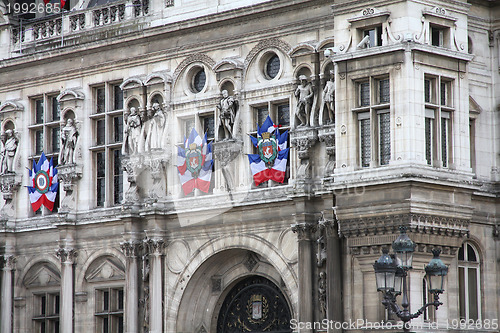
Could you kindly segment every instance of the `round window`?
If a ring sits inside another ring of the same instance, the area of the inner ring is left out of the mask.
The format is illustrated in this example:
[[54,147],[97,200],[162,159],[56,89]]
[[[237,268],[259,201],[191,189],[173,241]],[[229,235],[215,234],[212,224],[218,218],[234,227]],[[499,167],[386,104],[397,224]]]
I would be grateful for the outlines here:
[[280,70],[280,61],[279,57],[275,54],[273,54],[268,60],[266,64],[266,69],[265,69],[267,77],[270,79],[274,79],[278,74]]
[[206,82],[206,76],[205,72],[203,68],[200,68],[196,73],[193,78],[193,80],[192,87],[195,93],[201,92],[205,86]]

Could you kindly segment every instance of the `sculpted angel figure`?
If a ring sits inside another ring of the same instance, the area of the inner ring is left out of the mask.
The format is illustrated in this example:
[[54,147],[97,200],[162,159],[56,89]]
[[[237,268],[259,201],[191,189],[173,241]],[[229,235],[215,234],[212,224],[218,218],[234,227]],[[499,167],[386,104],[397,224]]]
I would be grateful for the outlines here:
[[8,128],[1,136],[2,146],[0,162],[0,174],[4,174],[14,172],[13,168],[13,164],[14,160],[17,150],[19,139],[14,131]]
[[233,128],[235,120],[237,110],[238,102],[233,96],[229,96],[227,90],[222,90],[222,97],[217,107],[219,111],[219,117],[220,125],[223,129],[225,139],[231,139],[233,136]]
[[61,151],[59,159],[59,164],[75,164],[74,156],[74,152],[79,134],[72,118],[67,118],[66,125],[62,128],[61,135]]
[[312,106],[313,102],[314,93],[311,82],[310,84],[305,75],[300,75],[299,79],[301,83],[296,89],[294,94],[297,100],[297,106],[295,114],[301,123],[297,126],[309,126],[309,120]]

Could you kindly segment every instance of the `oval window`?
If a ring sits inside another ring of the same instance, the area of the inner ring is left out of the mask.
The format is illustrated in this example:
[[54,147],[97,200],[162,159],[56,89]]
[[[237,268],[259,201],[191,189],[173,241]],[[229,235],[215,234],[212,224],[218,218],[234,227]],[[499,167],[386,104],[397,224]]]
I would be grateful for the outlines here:
[[197,93],[202,91],[205,86],[206,82],[206,75],[204,69],[200,68],[196,73],[193,78],[193,82],[192,87],[195,93],[196,92]]
[[268,60],[266,64],[266,74],[269,79],[274,79],[278,74],[280,70],[280,61],[279,57],[275,54],[273,54]]

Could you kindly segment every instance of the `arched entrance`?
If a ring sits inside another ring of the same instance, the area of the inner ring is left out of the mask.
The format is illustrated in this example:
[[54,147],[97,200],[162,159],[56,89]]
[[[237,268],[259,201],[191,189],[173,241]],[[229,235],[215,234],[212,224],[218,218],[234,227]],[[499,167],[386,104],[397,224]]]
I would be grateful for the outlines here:
[[251,276],[237,283],[226,296],[223,304],[220,310],[217,323],[217,333],[261,332],[291,332],[290,326],[291,312],[288,304],[283,294],[280,290],[273,282],[266,278],[259,276]]

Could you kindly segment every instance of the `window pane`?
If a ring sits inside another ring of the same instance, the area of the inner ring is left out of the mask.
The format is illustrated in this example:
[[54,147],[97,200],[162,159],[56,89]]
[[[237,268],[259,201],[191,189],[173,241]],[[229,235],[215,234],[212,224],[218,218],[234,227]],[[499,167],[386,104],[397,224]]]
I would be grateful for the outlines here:
[[123,91],[121,90],[119,85],[115,85],[114,87],[113,85],[114,95],[114,110],[119,110],[123,109]]
[[464,319],[466,318],[465,299],[465,287],[466,289],[465,282],[465,271],[464,273],[465,268],[463,267],[459,267],[459,305],[460,319]]
[[266,64],[266,72],[267,76],[271,79],[275,78],[278,74],[280,69],[280,61],[279,57],[275,54],[270,58]]
[[44,142],[43,130],[37,130],[35,133],[35,155],[40,155],[43,151],[43,140]]
[[47,300],[46,296],[42,296],[40,299],[41,305],[41,309],[40,314],[42,315],[46,315],[46,304]]
[[425,102],[427,103],[431,103],[431,81],[427,79],[425,80],[424,81],[424,88]]
[[459,248],[458,256],[458,260],[464,261],[465,260],[464,253],[464,249],[465,245],[464,243],[460,249]]
[[55,121],[59,120],[60,118],[60,105],[58,101],[57,102],[57,97],[52,97],[52,120]]
[[206,75],[204,70],[202,69],[200,69],[196,74],[194,77],[193,82],[193,87],[196,93],[197,92],[201,92],[205,86],[206,80]]
[[278,106],[278,125],[283,126],[290,126],[290,119],[289,104],[281,104],[279,105]]
[[443,167],[447,167],[448,157],[448,136],[447,132],[448,128],[447,123],[447,119],[443,118],[441,120],[441,141],[442,157],[442,161]]
[[123,174],[121,164],[121,151],[120,149],[117,149],[113,150],[113,160],[114,162],[113,171],[114,176],[113,179],[114,185],[113,183],[114,195],[114,203],[117,204],[121,203],[123,195]]
[[119,291],[118,289],[118,310],[123,310],[124,300],[124,292],[121,288]]
[[379,102],[382,103],[389,103],[390,101],[390,83],[389,79],[379,80]]
[[207,133],[207,138],[209,139],[213,139],[215,135],[214,126],[215,126],[214,121],[214,117],[212,114],[211,116],[207,116],[202,118],[202,121],[204,133]]
[[59,295],[55,295],[54,298],[54,314],[59,314],[60,310],[60,297]]
[[477,277],[477,270],[474,268],[468,268],[468,276],[469,306],[469,317],[466,319],[471,319],[476,320],[479,318],[478,307],[478,298],[477,289],[478,287],[477,282],[478,284]]
[[99,87],[101,88],[96,88],[96,113],[101,113],[105,111],[105,91],[104,87]]
[[369,106],[370,104],[370,89],[369,82],[362,82],[364,83],[360,83],[360,106]]
[[362,167],[369,167],[371,158],[371,148],[370,125],[370,119],[364,119],[360,121],[360,137],[361,159],[361,163]]
[[44,106],[43,99],[37,99],[35,102],[35,120],[36,124],[40,124],[43,123],[44,119]]
[[445,82],[441,82],[440,96],[441,100],[441,105],[447,105],[447,84]]
[[425,118],[425,152],[426,160],[428,165],[432,165],[432,124],[433,122],[431,118]]
[[109,327],[108,329],[109,324],[109,320],[106,316],[104,319],[103,317],[103,328],[102,332],[104,333],[108,333],[109,331]]
[[389,164],[389,162],[391,155],[390,129],[390,113],[383,113],[379,115],[380,125],[379,123],[380,131],[380,164],[383,165]]
[[123,116],[113,117],[113,126],[114,138],[114,142],[122,142],[123,140]]
[[52,152],[57,153],[55,152],[59,152],[60,148],[60,128],[58,127],[54,127],[56,128],[52,128]]
[[103,145],[105,142],[105,120],[103,119],[99,119],[101,120],[97,120],[96,124],[97,128],[96,142],[97,145]]
[[261,107],[257,108],[257,123],[259,127],[262,126],[262,125],[269,114],[267,105],[263,107]]
[[195,126],[195,120],[193,119],[188,119],[184,121],[184,129],[185,137],[187,138],[190,134],[192,130]]
[[103,291],[103,310],[106,311],[110,309],[109,306],[109,291]]
[[476,255],[474,250],[470,244],[467,244],[467,261],[476,262],[477,260]]
[[96,153],[96,165],[97,179],[96,198],[97,206],[103,206],[105,201],[105,153],[103,152],[100,152]]
[[42,333],[46,333],[46,323],[44,322],[42,322],[40,326],[40,332]]

